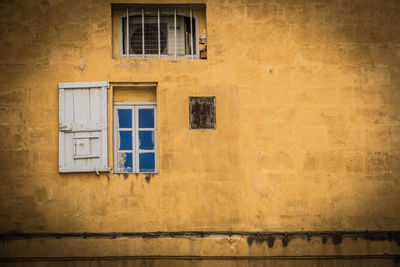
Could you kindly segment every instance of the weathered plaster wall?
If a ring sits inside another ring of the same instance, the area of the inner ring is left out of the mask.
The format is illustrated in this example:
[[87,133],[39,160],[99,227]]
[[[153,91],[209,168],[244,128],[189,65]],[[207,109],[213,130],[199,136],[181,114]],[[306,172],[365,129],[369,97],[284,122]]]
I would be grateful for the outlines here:
[[[111,4],[110,0],[66,1],[4,1],[0,3],[0,151],[0,230],[30,232],[93,232],[211,230],[281,231],[300,230],[400,230],[400,34],[400,2],[396,0],[377,1],[369,0],[284,0],[258,1],[250,0],[174,1],[174,3],[207,3],[208,60],[112,59]],[[118,82],[157,82],[159,161],[159,173],[146,180],[145,175],[83,174],[58,174],[58,82],[99,81]],[[188,131],[188,96],[217,96],[217,130]],[[163,3],[167,1],[155,0],[151,3]]]

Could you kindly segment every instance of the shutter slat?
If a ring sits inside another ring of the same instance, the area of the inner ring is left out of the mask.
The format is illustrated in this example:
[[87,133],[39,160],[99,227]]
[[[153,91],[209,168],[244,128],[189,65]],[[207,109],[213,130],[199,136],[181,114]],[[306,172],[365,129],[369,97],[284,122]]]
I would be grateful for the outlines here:
[[59,103],[61,104],[59,105],[63,104],[64,108],[64,112],[63,123],[73,123],[74,121],[73,117],[74,115],[73,111],[74,101],[74,95],[72,90],[62,90],[64,93],[64,103]]
[[91,89],[78,89],[72,90],[74,95],[74,111],[73,109],[74,115],[74,123],[84,125],[89,123],[89,90]]
[[102,134],[103,138],[101,141],[101,150],[103,151],[104,155],[102,158],[101,163],[101,169],[104,169],[108,170],[108,162],[107,155],[108,157],[107,150],[107,141],[108,143],[107,136],[107,88],[109,87],[103,87],[103,89],[101,92],[101,102],[105,104],[102,105],[101,113],[101,117],[100,119],[103,123],[105,127],[102,131]]
[[73,160],[74,150],[73,141],[74,133],[64,133],[64,139],[59,141],[64,143],[64,163],[62,164],[63,168],[68,168],[68,166],[73,166],[74,164],[74,158]]
[[[61,142],[61,140],[64,140],[64,135],[66,134],[60,131],[59,132],[59,168],[63,168],[63,167],[65,163],[65,142]],[[64,121],[64,114],[65,98],[64,89],[60,88],[59,93],[59,124],[61,125]]]
[[91,88],[90,90],[89,88],[90,100],[90,122],[96,122],[101,121],[101,106],[99,105],[94,104],[96,103],[100,103],[101,101],[101,91],[95,88]]

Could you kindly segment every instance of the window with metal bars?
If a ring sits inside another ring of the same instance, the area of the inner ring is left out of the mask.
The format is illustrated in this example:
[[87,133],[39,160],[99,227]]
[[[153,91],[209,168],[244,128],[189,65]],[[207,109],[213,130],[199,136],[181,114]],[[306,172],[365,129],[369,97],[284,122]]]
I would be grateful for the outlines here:
[[126,57],[146,57],[150,56],[167,57],[175,57],[200,58],[199,29],[199,15],[194,13],[198,11],[193,9],[189,6],[140,6],[131,5],[125,6],[121,9],[120,32],[120,38],[121,56]]

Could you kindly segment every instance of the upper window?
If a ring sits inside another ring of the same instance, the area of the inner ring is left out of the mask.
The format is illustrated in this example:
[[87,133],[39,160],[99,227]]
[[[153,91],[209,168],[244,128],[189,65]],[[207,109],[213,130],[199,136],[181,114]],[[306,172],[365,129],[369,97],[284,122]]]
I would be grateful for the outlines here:
[[113,18],[113,22],[118,25],[118,44],[120,57],[173,57],[202,58],[206,58],[206,40],[205,17],[205,5],[113,5],[113,14],[117,19]]

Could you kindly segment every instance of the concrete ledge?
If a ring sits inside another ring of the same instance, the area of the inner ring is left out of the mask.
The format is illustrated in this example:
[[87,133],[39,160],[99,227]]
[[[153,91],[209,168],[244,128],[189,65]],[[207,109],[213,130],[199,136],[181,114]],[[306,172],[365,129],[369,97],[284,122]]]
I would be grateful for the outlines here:
[[248,237],[236,235],[229,236],[221,235],[212,235],[205,237],[174,237],[154,238],[132,237],[110,238],[78,238],[72,237],[59,239],[55,238],[49,239],[44,238],[1,240],[0,257],[4,259],[43,259],[66,258],[103,258],[136,257],[190,257],[219,258],[223,257],[234,258],[267,258],[294,257],[303,258],[312,257],[333,258],[348,257],[352,258],[362,257],[366,258],[371,257],[400,257],[400,247],[395,242],[388,240],[366,240],[359,238],[352,238],[344,237],[339,244],[332,239],[324,240],[320,237],[300,238],[293,239],[288,242],[278,239],[272,243],[266,239],[257,239],[249,242]]

